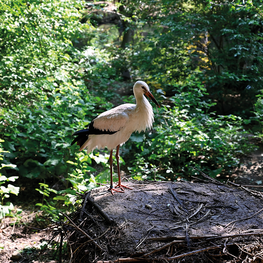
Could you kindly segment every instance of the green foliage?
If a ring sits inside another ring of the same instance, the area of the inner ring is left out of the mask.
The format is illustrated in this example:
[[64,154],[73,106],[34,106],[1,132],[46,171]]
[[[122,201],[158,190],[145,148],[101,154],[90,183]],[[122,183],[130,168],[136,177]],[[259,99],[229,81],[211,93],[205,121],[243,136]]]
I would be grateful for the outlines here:
[[[75,205],[77,204],[76,200],[72,201],[71,199],[70,201],[70,196],[74,196],[74,199],[76,199],[76,191],[69,189],[58,191],[49,187],[49,185],[43,183],[39,183],[40,188],[36,188],[36,192],[37,191],[41,194],[43,198],[41,203],[37,203],[36,206],[39,206],[41,211],[43,212],[43,216],[48,216],[54,221],[58,221],[61,216],[61,212],[68,212],[73,211],[74,205]],[[41,217],[37,220],[41,221]]]
[[[207,50],[206,54],[210,62],[210,67],[206,69],[206,76],[208,91],[212,97],[216,99],[221,107],[221,112],[225,114],[233,112],[243,116],[248,115],[255,102],[255,96],[262,85],[262,79],[261,75],[263,58],[262,53],[263,49],[262,40],[263,35],[262,26],[262,6],[258,7],[248,0],[245,4],[241,4],[237,2],[228,2],[221,5],[211,2],[205,6],[205,12],[202,21],[196,17],[196,22],[198,21],[200,26],[198,30],[207,30],[209,42],[207,42]],[[237,98],[229,103],[229,94]],[[236,108],[231,104],[235,104]]]
[[[0,17],[1,25],[0,32],[1,36],[0,47],[1,51],[0,58],[0,68],[1,86],[0,90],[2,106],[14,108],[13,100],[24,103],[30,103],[33,99],[37,99],[39,94],[51,92],[56,85],[61,80],[66,77],[68,71],[71,67],[72,56],[75,51],[72,45],[72,39],[76,38],[80,33],[80,29],[78,22],[80,15],[76,9],[81,7],[81,2],[77,1],[62,1],[56,0],[40,2],[32,1],[1,1],[1,8]],[[57,76],[56,80],[52,77]]]
[[[0,220],[7,215],[11,214],[10,213],[14,208],[13,204],[9,202],[4,201],[10,197],[10,194],[18,195],[19,191],[19,187],[17,187],[12,184],[9,183],[11,182],[15,182],[18,177],[16,176],[12,176],[8,177],[4,175],[0,172]],[[0,139],[0,170],[4,168],[12,168],[13,170],[17,166],[9,163],[5,164],[4,162],[3,153],[7,152],[3,150],[2,145],[4,141]]]
[[[72,41],[78,38],[83,27],[88,28],[79,23],[80,14],[76,8],[81,8],[81,2],[75,1],[48,1],[37,3],[33,1],[21,5],[17,11],[4,4],[1,9],[6,11],[0,13],[2,20],[6,19],[2,26],[3,39],[1,43],[4,48],[8,43],[8,47],[2,54],[2,65],[0,62],[0,75],[4,80],[0,85],[1,101],[0,130],[5,139],[4,147],[10,152],[5,157],[16,164],[20,175],[32,179],[62,178],[63,183],[68,186],[66,178],[73,167],[66,161],[74,159],[76,148],[70,149],[71,135],[76,129],[81,128],[110,105],[98,96],[92,96],[87,89],[82,67],[87,65],[82,61],[91,61],[88,51],[81,52],[73,47]],[[6,59],[12,58],[12,63],[6,63]],[[96,79],[100,76],[96,75]]]
[[[118,35],[122,28],[102,26],[95,28],[90,24],[91,15],[84,11],[85,2],[74,0],[23,1],[25,0],[0,1],[0,79],[0,131],[4,139],[3,148],[7,150],[1,170],[1,201],[11,193],[17,193],[8,182],[14,180],[19,176],[40,182],[40,187],[36,189],[43,197],[42,202],[37,204],[45,214],[50,214],[53,220],[58,220],[61,211],[71,211],[78,203],[77,195],[109,180],[108,155],[101,151],[88,155],[84,152],[78,152],[78,146],[70,146],[73,132],[84,127],[97,115],[121,101],[131,102],[135,98],[127,97],[120,97],[116,91],[129,83],[123,83],[123,72],[129,71],[134,80],[140,78],[148,82],[157,99],[165,99],[163,108],[156,112],[156,120],[153,132],[144,134],[133,134],[124,147],[126,166],[136,178],[176,179],[181,176],[187,178],[198,173],[198,169],[214,177],[220,175],[228,175],[234,167],[239,165],[239,156],[251,150],[242,124],[257,123],[262,134],[262,95],[257,96],[262,85],[262,5],[248,1],[244,4],[239,1],[172,1],[168,0],[154,1],[128,1],[118,4],[125,28],[122,36]],[[245,109],[240,107],[236,113],[243,116],[250,111],[252,116],[244,121],[240,117],[229,114],[225,116],[210,113],[216,110],[223,113],[235,111],[222,107],[229,101],[243,104],[243,97]],[[133,31],[131,41],[122,46],[124,35],[129,30]],[[60,189],[56,190],[51,187],[53,181],[60,182]],[[16,164],[16,169],[7,170],[10,163]],[[250,108],[255,103],[255,109]]]
[[189,1],[161,1],[155,2],[144,0],[144,7],[137,9],[138,5],[142,6],[141,1],[134,1],[125,4],[125,8],[131,11],[136,19],[136,23],[131,21],[130,26],[136,25],[137,34],[133,35],[136,45],[131,44],[125,51],[128,63],[135,75],[155,81],[164,86],[164,90],[171,96],[174,84],[183,81],[199,67],[203,72],[198,77],[205,84],[209,95],[216,103],[215,110],[220,114],[227,114],[234,113],[240,116],[249,116],[255,102],[255,97],[262,85],[262,76],[263,47],[262,40],[263,35],[262,12],[262,3],[255,3],[251,1],[210,1],[199,0]]
[[220,175],[229,175],[232,169],[239,165],[239,160],[238,156],[250,151],[252,147],[247,141],[247,134],[241,126],[242,122],[241,119],[232,115],[214,117],[216,116],[200,113],[190,113],[188,109],[179,110],[178,106],[171,109],[164,108],[161,113],[163,125],[159,125],[156,129],[157,134],[152,134],[150,138],[142,143],[137,144],[137,152],[142,151],[139,153],[135,153],[136,159],[132,163],[131,172],[137,174],[136,178],[153,179],[153,174],[157,174],[155,178],[169,179],[174,180],[178,178],[189,178],[193,175],[198,174],[196,168],[213,177]]
[[76,153],[75,161],[68,161],[68,163],[72,164],[75,168],[70,175],[68,179],[72,185],[75,190],[79,192],[84,192],[91,189],[95,187],[96,185],[94,181],[94,176],[91,174],[97,170],[91,166],[92,164],[92,159],[88,155],[83,152],[80,152]]
[[238,166],[240,161],[239,157],[252,150],[254,146],[247,141],[248,134],[242,126],[243,122],[242,118],[233,115],[223,116],[207,113],[207,110],[214,104],[204,101],[206,90],[203,85],[192,85],[195,77],[190,77],[186,85],[178,86],[178,94],[172,97],[173,107],[167,106],[162,107],[156,115],[157,123],[154,125],[156,132],[149,135],[147,140],[137,141],[132,138],[132,143],[127,145],[133,153],[136,158],[128,163],[130,172],[136,174],[135,178],[140,179],[164,179],[175,180],[178,178],[189,178],[193,175],[199,174],[198,169],[213,177],[221,175],[221,178],[231,173],[231,170]]
[[[54,189],[50,188],[48,184],[43,183],[39,183],[40,187],[36,189],[42,196],[42,202],[36,204],[45,215],[49,215],[54,221],[58,221],[59,217],[61,216],[61,212],[68,212],[73,211],[76,207],[81,201],[80,195],[79,194],[90,190],[95,187],[99,184],[104,183],[109,180],[109,167],[108,163],[109,155],[98,154],[96,155],[91,154],[90,156],[82,152],[80,152],[75,154],[75,160],[73,161],[68,160],[67,163],[75,168],[71,172],[66,179],[66,180],[70,182],[71,187],[59,191]],[[99,173],[95,177],[94,173],[96,173],[96,169],[91,166],[94,163],[103,165],[101,166],[107,169]],[[121,161],[122,164],[122,158]]]
[[42,203],[38,203],[35,205],[40,207],[40,208],[44,213],[44,215],[49,215],[54,221],[58,221],[59,217],[60,210],[57,208],[56,207],[56,202],[50,201],[47,199],[49,198],[51,193],[53,193],[57,194],[57,191],[53,189],[49,188],[48,184],[40,183],[40,190],[39,188],[35,189],[43,196]]
[[263,124],[263,90],[261,90],[261,95],[260,93],[257,97],[257,100],[255,104],[255,109],[256,117],[261,124]]
[[254,112],[255,116],[245,120],[244,119],[244,123],[249,126],[253,133],[255,133],[256,137],[260,139],[261,143],[263,139],[263,90],[261,90],[261,94],[257,95],[257,100],[254,106]]
[[[110,178],[109,165],[108,161],[109,159],[109,154],[102,151],[99,152],[95,150],[93,154],[87,155],[86,153],[82,152],[76,154],[75,162],[67,161],[71,164],[75,166],[75,168],[72,172],[67,180],[70,181],[74,189],[78,192],[83,192],[88,191],[95,187],[99,184],[103,184],[109,182]],[[125,164],[123,159],[120,156],[120,165]],[[100,172],[93,167],[99,167]],[[114,177],[113,181],[117,181],[117,177]]]
[[[67,172],[66,161],[73,156],[69,148],[70,137],[74,129],[76,124],[80,121],[77,117],[85,115],[83,110],[84,106],[79,100],[78,94],[66,98],[65,94],[70,87],[61,87],[60,90],[54,90],[53,96],[42,98],[41,103],[36,102],[29,108],[23,108],[24,112],[18,117],[16,112],[11,110],[6,111],[3,117],[2,127],[7,138],[4,144],[10,153],[6,155],[9,159],[16,160],[20,175],[30,178],[47,178],[51,176],[58,176]],[[93,108],[92,103],[87,103],[85,108]],[[7,118],[9,125],[5,128],[4,123]],[[76,118],[70,122],[69,119],[76,116]]]
[[[1,100],[0,119],[0,131],[5,140],[3,147],[9,151],[5,153],[6,162],[16,163],[17,170],[8,171],[12,178],[25,177],[31,180],[54,181],[61,181],[63,190],[55,190],[43,183],[37,190],[43,197],[42,203],[37,204],[45,214],[50,213],[53,219],[58,219],[59,212],[64,209],[71,210],[76,202],[76,192],[85,191],[83,184],[74,182],[74,177],[70,177],[75,170],[74,159],[78,159],[77,146],[70,147],[73,132],[84,127],[99,113],[107,109],[112,104],[105,102],[100,89],[93,91],[93,96],[87,88],[89,81],[83,73],[86,67],[93,59],[87,50],[80,51],[72,44],[81,38],[82,31],[89,32],[89,24],[83,25],[78,22],[81,16],[79,11],[82,7],[81,1],[50,1],[40,2],[30,1],[25,3],[18,0],[11,3],[2,3],[0,15],[1,29],[0,49],[2,47],[0,69],[1,84],[0,93]],[[7,197],[8,192],[14,191],[10,188],[2,188],[2,200]],[[104,59],[103,53],[99,59],[95,53],[96,66],[100,65]],[[2,170],[5,175],[7,172],[7,164]],[[99,79],[100,73],[94,75],[94,79]],[[10,179],[2,176],[3,183]]]

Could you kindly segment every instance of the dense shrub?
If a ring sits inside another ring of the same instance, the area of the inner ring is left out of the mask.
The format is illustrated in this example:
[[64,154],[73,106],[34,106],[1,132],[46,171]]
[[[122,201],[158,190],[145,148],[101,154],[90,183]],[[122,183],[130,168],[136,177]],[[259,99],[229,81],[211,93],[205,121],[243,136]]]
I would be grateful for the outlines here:
[[137,145],[137,153],[135,153],[135,161],[133,161],[130,170],[132,174],[138,174],[134,177],[148,179],[159,178],[175,180],[179,177],[184,178],[189,178],[193,175],[200,174],[200,170],[213,177],[217,175],[227,175],[231,174],[232,169],[238,166],[240,161],[239,157],[250,151],[253,147],[248,143],[247,134],[242,127],[242,123],[241,119],[232,115],[228,116],[220,116],[216,117],[201,113],[194,115],[189,113],[188,109],[180,110],[176,107],[172,109],[163,109],[162,114],[164,124],[156,127],[156,134],[153,134],[146,140]]
[[181,85],[178,89],[178,93],[171,98],[172,106],[163,107],[156,114],[156,123],[154,126],[154,133],[150,133],[145,141],[139,137],[132,137],[133,143],[128,143],[126,147],[133,151],[136,158],[129,162],[129,170],[137,179],[145,178],[149,179],[158,178],[176,180],[178,177],[189,178],[193,175],[200,174],[200,170],[213,177],[221,175],[223,177],[232,173],[230,172],[241,163],[239,157],[251,151],[254,147],[248,140],[248,132],[244,130],[242,118],[232,115],[225,116],[221,115],[217,116],[213,113],[206,113],[214,103],[204,101],[204,97],[207,93],[203,85],[193,82],[194,74],[187,79],[186,85]]
[[[125,2],[127,12],[132,15],[126,19],[124,12],[122,18],[127,30],[134,30],[132,41],[126,43],[126,48],[118,45],[118,30],[114,26],[114,34],[108,38],[106,31],[92,27],[88,20],[83,24],[81,12],[86,4],[82,2],[66,0],[28,1],[15,0],[2,2],[0,8],[0,132],[3,139],[3,148],[9,152],[5,153],[5,164],[14,163],[18,167],[14,170],[1,169],[2,181],[8,180],[6,175],[38,180],[41,184],[37,190],[43,197],[43,202],[39,205],[44,212],[53,213],[58,202],[73,203],[76,198],[76,192],[86,191],[100,183],[105,183],[108,178],[108,155],[99,150],[88,156],[83,152],[78,152],[78,146],[70,146],[73,132],[85,126],[98,114],[112,107],[111,101],[117,104],[123,101],[134,102],[134,97],[120,96],[116,90],[125,85],[133,86],[130,82],[124,82],[123,71],[129,71],[133,83],[138,77],[148,82],[157,100],[164,100],[163,108],[156,112],[156,120],[153,131],[142,134],[133,134],[123,148],[126,166],[136,178],[162,178],[174,180],[180,177],[189,177],[202,171],[212,176],[229,174],[234,167],[239,165],[239,156],[252,149],[247,140],[247,135],[242,126],[242,118],[231,114],[224,116],[213,114],[213,107],[220,105],[220,99],[233,98],[245,95],[249,97],[249,105],[255,101],[262,81],[260,73],[262,68],[262,14],[260,5],[252,5],[250,0],[244,4],[221,1],[161,1],[155,2],[144,0],[141,9],[136,9],[139,1]],[[262,96],[259,96],[251,118],[246,118],[245,123],[257,122],[262,132]],[[60,183],[59,190],[52,188],[48,183],[54,179]],[[55,196],[55,202],[47,204],[47,197]],[[221,46],[217,44],[218,39],[222,39]],[[253,110],[249,106],[245,111]],[[101,165],[99,170],[95,164]]]
[[3,148],[2,144],[4,141],[0,139],[0,220],[4,217],[11,214],[9,213],[14,209],[14,205],[8,200],[10,196],[10,194],[17,195],[18,195],[19,191],[19,187],[13,185],[13,181],[14,183],[18,177],[16,176],[10,176],[5,172],[3,171],[4,167],[6,170],[7,168],[16,169],[16,165],[9,163],[5,160],[4,159],[4,155],[2,154],[6,153]]
[[73,158],[74,154],[70,148],[71,137],[73,132],[78,127],[82,127],[82,123],[86,115],[92,119],[95,115],[95,106],[98,100],[86,94],[79,95],[84,92],[81,90],[81,83],[79,83],[78,90],[75,86],[75,94],[69,95],[74,86],[56,89],[49,97],[42,98],[41,102],[36,102],[28,108],[20,108],[23,110],[19,115],[17,112],[10,110],[5,113],[5,119],[4,128],[2,125],[6,140],[3,144],[10,152],[5,156],[14,161],[18,167],[20,175],[33,179],[42,179],[54,176],[66,175],[69,169],[67,161]]

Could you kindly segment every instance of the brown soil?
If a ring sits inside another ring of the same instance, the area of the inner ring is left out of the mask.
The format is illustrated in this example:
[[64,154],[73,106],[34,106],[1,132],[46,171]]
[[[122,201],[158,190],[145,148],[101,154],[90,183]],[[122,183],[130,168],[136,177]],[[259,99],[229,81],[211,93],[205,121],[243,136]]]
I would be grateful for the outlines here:
[[14,218],[9,217],[2,219],[0,226],[1,226],[0,233],[0,263],[13,262],[52,262],[48,259],[51,250],[47,249],[40,255],[42,245],[43,247],[50,239],[50,235],[48,231],[44,231],[42,227],[36,224],[36,213],[29,210],[24,209],[22,213],[18,215]]

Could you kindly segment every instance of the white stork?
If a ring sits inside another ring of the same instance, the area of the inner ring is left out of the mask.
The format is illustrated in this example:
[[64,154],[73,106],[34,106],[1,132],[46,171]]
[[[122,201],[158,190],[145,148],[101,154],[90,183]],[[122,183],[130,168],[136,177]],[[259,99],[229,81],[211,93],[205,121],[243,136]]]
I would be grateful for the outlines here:
[[[111,177],[109,190],[113,195],[113,191],[120,192],[124,192],[123,188],[129,188],[121,184],[119,161],[119,147],[129,139],[132,133],[136,131],[140,132],[145,130],[151,128],[154,120],[154,116],[152,106],[145,97],[150,98],[159,108],[160,106],[152,94],[147,84],[142,81],[137,81],[133,88],[134,95],[136,100],[136,104],[128,104],[130,103],[123,104],[102,113],[98,116],[88,125],[86,129],[80,130],[72,134],[77,137],[73,140],[72,145],[76,142],[80,147],[80,151],[87,148],[87,153],[91,152],[96,148],[103,148],[107,147],[110,151],[110,173]],[[118,177],[118,184],[115,186],[120,188],[122,190],[113,189],[112,168],[113,161],[112,159],[113,149],[116,148],[116,153]]]

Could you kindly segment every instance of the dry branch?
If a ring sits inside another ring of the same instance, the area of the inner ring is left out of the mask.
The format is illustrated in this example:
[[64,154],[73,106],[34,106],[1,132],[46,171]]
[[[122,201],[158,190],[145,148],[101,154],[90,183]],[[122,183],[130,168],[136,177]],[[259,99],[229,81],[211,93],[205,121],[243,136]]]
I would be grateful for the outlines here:
[[86,204],[87,202],[87,198],[90,196],[90,192],[88,192],[85,197],[84,202],[83,202],[81,211],[80,215],[80,219],[82,222],[83,218],[83,214],[85,213]]
[[[263,235],[263,230],[262,228],[262,232],[257,232],[236,234],[224,235],[220,236],[214,235],[194,236],[190,236],[189,238],[193,240],[200,239],[205,239],[208,241],[219,239],[228,238],[240,237],[249,236],[254,236]],[[185,236],[167,236],[163,237],[155,237],[149,238],[146,240],[152,241],[167,242],[173,240],[177,240],[178,243],[183,242],[185,242]]]
[[177,195],[171,186],[170,186],[168,190],[169,190],[169,191],[173,196],[175,199],[183,209],[186,213],[188,213],[187,209],[185,207],[182,202]]
[[263,212],[263,208],[259,210],[259,211],[248,217],[243,218],[235,220],[229,223],[225,226],[225,228],[234,223],[240,221],[242,221],[250,219],[258,214],[261,214],[259,213]]
[[127,263],[132,262],[145,262],[145,259],[128,258],[127,258],[120,258],[114,261],[97,261],[97,263],[117,263],[121,262],[119,263],[123,262]]
[[197,168],[195,167],[191,167],[194,169],[200,172],[204,178],[208,179],[210,181],[215,184],[224,185],[226,185],[217,180],[207,175],[203,172]]
[[184,253],[180,255],[175,256],[167,258],[165,259],[169,261],[175,260],[180,258],[189,256],[204,252],[211,250],[217,249],[223,247],[220,245],[216,246],[212,246],[196,250],[190,252]]
[[177,240],[174,241],[169,243],[165,245],[153,250],[154,251],[148,252],[149,253],[143,255],[143,257],[147,257],[152,254],[160,251],[177,243],[181,243],[181,241]]
[[262,193],[254,190],[251,190],[247,188],[246,189],[247,185],[246,187],[240,184],[237,184],[230,181],[227,181],[227,183],[232,185],[233,186],[238,187],[254,196],[262,198],[263,197]]

